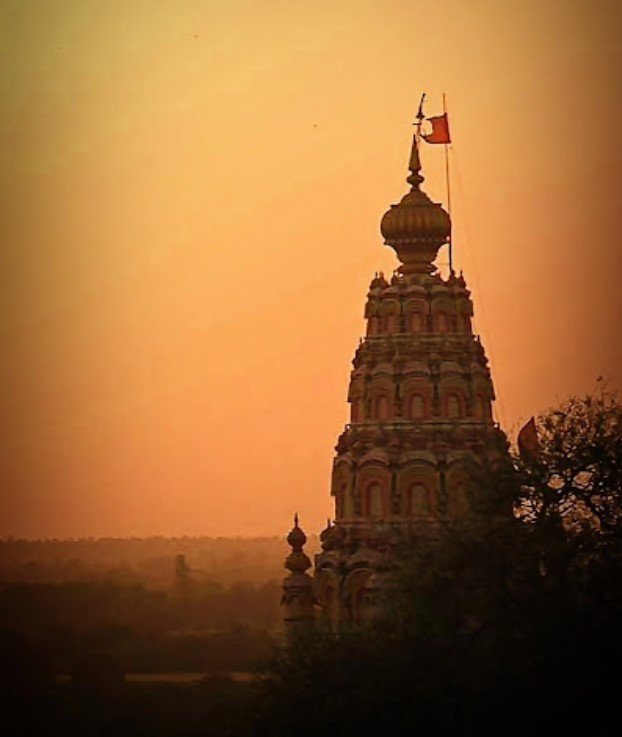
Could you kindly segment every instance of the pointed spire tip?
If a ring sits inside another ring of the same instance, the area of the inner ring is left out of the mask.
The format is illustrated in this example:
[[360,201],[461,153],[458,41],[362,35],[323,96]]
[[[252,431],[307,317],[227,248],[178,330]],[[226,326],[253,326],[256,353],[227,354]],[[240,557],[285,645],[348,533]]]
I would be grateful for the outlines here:
[[420,174],[421,166],[419,152],[418,134],[414,133],[409,165],[409,169],[411,173],[406,180],[414,188],[418,189],[420,184],[424,181],[424,177]]

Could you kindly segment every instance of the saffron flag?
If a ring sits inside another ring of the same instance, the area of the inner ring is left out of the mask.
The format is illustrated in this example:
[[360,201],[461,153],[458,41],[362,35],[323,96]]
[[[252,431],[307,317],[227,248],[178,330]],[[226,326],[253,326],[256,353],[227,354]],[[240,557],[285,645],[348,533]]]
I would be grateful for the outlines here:
[[427,143],[434,144],[447,144],[451,143],[447,114],[447,113],[442,114],[442,115],[431,117],[427,119],[432,125],[432,131],[428,134],[422,134],[421,136]]
[[539,454],[540,449],[539,444],[537,430],[534,418],[532,417],[521,429],[518,434],[517,440],[519,452],[521,456],[524,460],[535,459]]

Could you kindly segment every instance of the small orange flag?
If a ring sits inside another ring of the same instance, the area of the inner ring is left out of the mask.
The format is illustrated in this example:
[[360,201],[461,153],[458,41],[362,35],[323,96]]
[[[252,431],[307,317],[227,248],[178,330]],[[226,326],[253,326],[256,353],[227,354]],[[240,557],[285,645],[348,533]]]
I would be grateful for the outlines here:
[[421,136],[427,143],[434,144],[447,144],[451,143],[447,113],[442,114],[442,115],[431,117],[427,119],[432,125],[432,131],[428,134],[422,134]]
[[518,434],[517,440],[519,452],[524,461],[537,458],[540,451],[538,436],[534,417],[533,416],[521,429]]

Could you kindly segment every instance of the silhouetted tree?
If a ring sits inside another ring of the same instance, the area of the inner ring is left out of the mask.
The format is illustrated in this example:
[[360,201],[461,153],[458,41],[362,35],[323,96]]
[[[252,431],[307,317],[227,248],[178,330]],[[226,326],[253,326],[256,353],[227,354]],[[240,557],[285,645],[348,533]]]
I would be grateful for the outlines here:
[[622,407],[615,393],[602,389],[591,395],[571,398],[559,407],[550,410],[536,420],[537,445],[529,451],[515,456],[522,483],[518,509],[527,521],[542,525],[552,520],[562,524],[565,529],[576,532],[595,531],[604,536],[618,536],[622,530]]

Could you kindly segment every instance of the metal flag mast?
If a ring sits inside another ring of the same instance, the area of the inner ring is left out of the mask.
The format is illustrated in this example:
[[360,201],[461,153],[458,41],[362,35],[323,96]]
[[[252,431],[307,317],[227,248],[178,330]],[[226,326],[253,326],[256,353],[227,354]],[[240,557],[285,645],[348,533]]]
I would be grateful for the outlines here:
[[[445,155],[445,171],[447,195],[447,207],[450,218],[450,229],[448,242],[449,264],[450,274],[453,274],[453,255],[452,232],[451,205],[450,173],[449,168],[449,147],[450,143],[446,142],[444,145]],[[447,119],[446,100],[446,94],[443,92],[443,114]]]
[[[420,138],[431,144],[443,143],[445,152],[445,172],[447,195],[447,210],[450,217],[450,231],[447,243],[448,243],[449,267],[451,273],[453,273],[453,252],[452,235],[451,212],[451,194],[450,179],[449,156],[449,148],[451,141],[448,124],[446,104],[446,94],[443,93],[443,115],[434,117],[428,119],[433,125],[433,130],[431,134],[421,134],[421,129],[422,123],[425,118],[423,111],[423,106],[426,96],[424,92],[421,97],[415,123],[417,144],[419,144]],[[437,123],[443,122],[442,130],[437,131]]]

